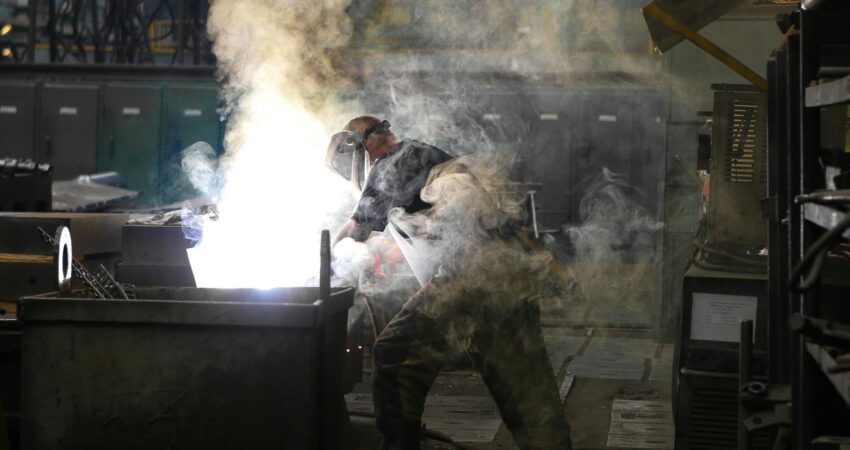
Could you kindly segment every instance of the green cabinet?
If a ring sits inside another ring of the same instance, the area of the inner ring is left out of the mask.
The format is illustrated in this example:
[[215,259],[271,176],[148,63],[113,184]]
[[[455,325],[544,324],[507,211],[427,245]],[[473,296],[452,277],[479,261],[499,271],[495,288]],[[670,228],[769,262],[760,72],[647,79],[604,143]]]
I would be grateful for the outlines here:
[[100,137],[100,146],[98,154],[98,171],[118,171],[127,181],[129,189],[140,191],[139,203],[156,203],[160,187],[159,167],[160,163],[160,138],[163,88],[159,85],[145,84],[108,84],[104,87]]
[[219,112],[220,104],[217,84],[183,84],[173,83],[165,86],[163,93],[163,114],[160,153],[160,200],[167,203],[193,197],[199,194],[194,188],[185,174],[181,164],[185,149],[198,141],[207,142],[214,150],[216,155],[222,154],[222,139],[223,129]]
[[38,162],[50,162],[54,167],[54,180],[63,180],[72,179],[80,175],[94,173],[97,142],[97,130],[98,126],[97,113],[99,90],[97,85],[75,84],[46,84],[41,87],[39,94],[39,112],[37,118],[37,139],[35,140],[34,157]]
[[36,95],[36,84],[28,82],[10,81],[0,80],[0,137],[0,158],[34,158],[33,147],[35,129]]

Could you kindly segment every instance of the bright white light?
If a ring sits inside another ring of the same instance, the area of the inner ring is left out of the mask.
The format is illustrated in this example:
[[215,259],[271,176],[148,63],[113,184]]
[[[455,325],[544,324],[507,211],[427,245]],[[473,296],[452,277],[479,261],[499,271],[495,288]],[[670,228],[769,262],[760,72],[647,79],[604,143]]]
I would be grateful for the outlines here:
[[192,268],[199,286],[268,288],[282,286],[301,286],[312,281],[319,271],[320,234],[322,229],[333,229],[339,224],[332,217],[353,206],[356,194],[347,182],[324,166],[325,151],[330,137],[347,119],[336,103],[333,84],[327,77],[333,74],[328,58],[328,50],[345,44],[340,32],[348,19],[344,10],[350,0],[323,0],[318,8],[314,1],[294,0],[218,0],[212,2],[207,24],[221,73],[226,74],[224,96],[232,111],[225,143],[226,151],[219,169],[225,175],[225,183],[218,202],[219,221],[205,223],[201,244],[190,252]]
[[231,143],[232,158],[228,161],[227,179],[218,208],[220,220],[205,223],[203,239],[197,247],[189,251],[190,260],[198,287],[234,288],[239,287],[268,288],[283,286],[303,286],[319,272],[320,230],[332,227],[332,216],[343,204],[352,202],[355,194],[348,183],[324,166],[324,156],[331,130],[326,130],[320,121],[296,100],[284,98],[276,89],[260,88],[246,94],[241,100],[241,124],[236,141]]

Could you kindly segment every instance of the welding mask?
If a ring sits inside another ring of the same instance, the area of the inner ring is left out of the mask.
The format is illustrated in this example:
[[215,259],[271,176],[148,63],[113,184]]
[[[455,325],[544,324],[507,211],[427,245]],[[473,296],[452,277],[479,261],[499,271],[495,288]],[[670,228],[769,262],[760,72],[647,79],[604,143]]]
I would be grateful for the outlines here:
[[327,149],[325,165],[332,170],[353,184],[358,190],[362,190],[367,175],[368,163],[368,154],[364,143],[372,134],[388,130],[390,126],[389,122],[385,120],[369,127],[361,134],[352,131],[344,130],[334,134]]

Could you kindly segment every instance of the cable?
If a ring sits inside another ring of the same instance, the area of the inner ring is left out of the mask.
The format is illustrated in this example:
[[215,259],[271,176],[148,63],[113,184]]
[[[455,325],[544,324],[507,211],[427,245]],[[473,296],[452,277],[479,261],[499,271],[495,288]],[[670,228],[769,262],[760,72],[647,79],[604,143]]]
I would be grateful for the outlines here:
[[715,264],[707,262],[703,259],[695,258],[692,261],[693,265],[703,270],[710,271],[731,272],[764,273],[764,270],[757,266],[751,265],[747,266],[727,265]]
[[[815,241],[808,249],[803,257],[797,265],[792,271],[789,281],[789,286],[793,291],[800,292],[805,292],[812,288],[819,279],[826,257],[831,246],[835,241],[843,235],[844,231],[850,228],[850,214],[847,214],[836,226],[832,228]],[[800,284],[795,283],[802,275],[803,270],[811,264],[811,269],[809,273]]]
[[702,243],[697,240],[694,240],[693,243],[699,248],[705,251],[718,254],[737,262],[749,265],[756,266],[764,266],[764,263],[748,259],[717,249],[709,247]]

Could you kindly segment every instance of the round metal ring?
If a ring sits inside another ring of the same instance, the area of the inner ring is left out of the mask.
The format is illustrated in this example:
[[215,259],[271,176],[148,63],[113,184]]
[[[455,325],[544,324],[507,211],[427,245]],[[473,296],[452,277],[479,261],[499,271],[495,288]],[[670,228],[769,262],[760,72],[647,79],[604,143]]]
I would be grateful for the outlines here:
[[56,241],[58,242],[57,257],[58,287],[60,291],[64,291],[69,290],[71,285],[72,273],[73,256],[71,234],[67,227],[61,226],[57,228],[57,236]]

